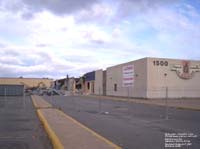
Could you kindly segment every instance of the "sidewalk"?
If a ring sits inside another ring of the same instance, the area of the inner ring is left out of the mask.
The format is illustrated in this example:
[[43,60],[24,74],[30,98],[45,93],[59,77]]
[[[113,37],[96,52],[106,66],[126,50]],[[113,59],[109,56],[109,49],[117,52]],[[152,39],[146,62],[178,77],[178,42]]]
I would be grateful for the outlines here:
[[[129,98],[131,99],[121,97],[105,96],[92,95],[88,95],[88,97],[92,97],[111,100],[121,101],[132,102],[145,104],[149,104],[161,106],[165,106],[168,105],[169,107],[173,107],[179,109],[195,110],[200,111],[200,99],[137,99]],[[86,95],[85,97],[87,97]]]
[[33,104],[35,108],[52,108],[52,105],[47,102],[40,97],[40,96],[33,95],[31,96]]
[[52,141],[54,148],[59,149],[67,148],[72,149],[113,149],[115,148],[120,149],[120,147],[114,144],[105,138],[88,128],[69,116],[57,109],[51,108],[52,106],[47,102],[45,100],[38,96],[32,96],[32,99],[34,104],[37,109],[37,112],[40,119],[44,125],[45,128],[49,136]]

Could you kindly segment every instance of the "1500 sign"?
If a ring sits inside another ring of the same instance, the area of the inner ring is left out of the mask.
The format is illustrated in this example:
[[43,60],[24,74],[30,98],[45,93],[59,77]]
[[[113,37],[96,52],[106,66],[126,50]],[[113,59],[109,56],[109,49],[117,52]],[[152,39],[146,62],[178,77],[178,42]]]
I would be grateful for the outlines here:
[[168,61],[163,61],[155,60],[154,62],[153,60],[153,65],[156,66],[168,66]]

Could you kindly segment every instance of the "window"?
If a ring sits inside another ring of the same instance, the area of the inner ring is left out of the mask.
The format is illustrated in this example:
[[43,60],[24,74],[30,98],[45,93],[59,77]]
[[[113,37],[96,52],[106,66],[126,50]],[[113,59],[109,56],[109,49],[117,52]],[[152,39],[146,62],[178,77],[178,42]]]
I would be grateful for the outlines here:
[[87,85],[88,91],[90,88],[90,82],[88,82]]
[[117,84],[114,84],[114,91],[117,91]]

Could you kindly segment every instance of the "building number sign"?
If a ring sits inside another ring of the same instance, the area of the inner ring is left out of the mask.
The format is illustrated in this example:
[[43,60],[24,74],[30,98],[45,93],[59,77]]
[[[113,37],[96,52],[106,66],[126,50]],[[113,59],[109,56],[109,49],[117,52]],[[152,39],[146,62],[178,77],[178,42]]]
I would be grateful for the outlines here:
[[156,61],[153,61],[153,65],[156,66],[168,66],[168,61],[164,61],[160,60],[162,61],[158,60],[154,60]]

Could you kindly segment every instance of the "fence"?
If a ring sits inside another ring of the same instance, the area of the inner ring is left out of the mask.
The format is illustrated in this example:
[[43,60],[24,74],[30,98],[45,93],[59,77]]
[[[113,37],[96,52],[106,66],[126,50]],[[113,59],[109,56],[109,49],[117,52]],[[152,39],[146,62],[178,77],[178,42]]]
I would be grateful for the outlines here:
[[[24,85],[0,85],[0,108],[1,110],[6,109],[10,107],[14,107],[19,106],[21,108],[25,108],[26,106],[26,97],[24,87]],[[20,104],[21,105],[16,105],[16,104]]]
[[[72,94],[68,96],[49,97],[49,98],[55,106],[62,102],[59,106],[65,105],[65,108],[69,110],[69,112],[86,112],[92,114],[96,114],[111,115],[115,117],[123,117],[128,120],[133,119],[137,119],[137,118],[141,119],[141,116],[146,122],[146,119],[155,120],[168,120],[173,115],[169,114],[173,109],[169,108],[172,101],[176,101],[175,105],[176,104],[182,104],[184,100],[174,100],[168,98],[177,98],[182,99],[188,97],[200,97],[200,89],[197,87],[192,88],[186,87],[178,88],[180,87],[156,87],[146,88],[142,87],[138,88],[119,88],[113,87],[112,89],[106,90],[107,96],[100,96],[104,94],[103,93],[101,88],[99,88],[98,92],[95,97],[91,96],[77,96],[78,94]],[[162,103],[162,107],[160,106],[141,104],[142,99],[136,100],[139,102],[132,102],[133,98],[138,98],[138,97],[142,98],[151,97],[157,98],[162,100],[154,100],[154,101]],[[113,98],[117,100],[106,100],[114,97],[108,97],[111,96],[125,97],[125,102],[119,98]],[[189,101],[188,99],[184,101]],[[81,98],[85,98],[84,100]]]
[[0,96],[23,96],[24,92],[24,86],[22,85],[0,85]]
[[[106,90],[106,94],[105,95],[110,96],[115,96],[131,98],[164,98],[162,99],[169,98],[199,98],[200,96],[200,88],[198,87],[181,87],[171,86],[168,86],[164,87],[136,87],[127,87],[115,88],[115,87]],[[94,94],[97,95],[103,95],[102,88],[99,88],[98,92],[97,89]]]

